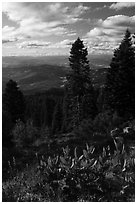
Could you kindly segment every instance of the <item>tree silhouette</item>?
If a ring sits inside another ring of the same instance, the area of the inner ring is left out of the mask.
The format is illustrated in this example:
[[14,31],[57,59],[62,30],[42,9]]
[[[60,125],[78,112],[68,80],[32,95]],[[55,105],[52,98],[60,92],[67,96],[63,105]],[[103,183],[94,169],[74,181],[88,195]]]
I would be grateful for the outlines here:
[[61,131],[62,123],[63,114],[62,109],[62,105],[63,103],[61,99],[56,103],[56,104],[53,115],[52,126],[52,134],[59,133],[57,132]]
[[68,104],[69,119],[72,123],[73,128],[74,127],[79,125],[83,118],[92,117],[94,117],[96,108],[95,109],[95,104],[93,103],[94,93],[91,80],[90,69],[89,62],[87,58],[88,53],[87,48],[84,47],[83,41],[81,41],[79,37],[72,45],[72,46],[69,59],[70,65],[71,70],[67,77],[66,88],[66,96],[67,94],[66,100]]
[[12,138],[11,131],[13,127],[13,124],[11,119],[11,115],[6,110],[2,110],[2,146],[5,147],[10,147],[12,144],[13,146],[12,142]]
[[108,70],[106,85],[106,102],[109,107],[113,110],[117,111],[121,116],[129,116],[129,115],[134,117],[135,105],[135,57],[134,46],[132,40],[132,38],[130,33],[127,29],[124,37],[119,47],[119,48],[114,51],[114,55],[111,62],[110,67]]
[[10,113],[11,117],[13,123],[15,123],[17,119],[25,120],[24,119],[25,104],[25,100],[22,92],[20,91],[18,86],[16,82],[12,80],[8,80],[10,81],[6,84],[5,93],[3,95],[3,109]]

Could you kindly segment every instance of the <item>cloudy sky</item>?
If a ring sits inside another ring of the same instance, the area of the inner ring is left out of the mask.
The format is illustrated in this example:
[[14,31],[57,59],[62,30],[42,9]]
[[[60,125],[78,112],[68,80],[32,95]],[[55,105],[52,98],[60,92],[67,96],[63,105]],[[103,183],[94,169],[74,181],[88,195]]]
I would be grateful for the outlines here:
[[68,55],[72,44],[79,36],[83,40],[88,49],[89,54],[111,54],[121,41],[127,28],[133,33],[135,32],[135,2],[119,2],[115,3],[111,2],[110,3],[100,2],[61,2],[14,2],[3,2],[2,5],[2,52],[3,56],[25,55],[29,55],[33,56],[38,55]]

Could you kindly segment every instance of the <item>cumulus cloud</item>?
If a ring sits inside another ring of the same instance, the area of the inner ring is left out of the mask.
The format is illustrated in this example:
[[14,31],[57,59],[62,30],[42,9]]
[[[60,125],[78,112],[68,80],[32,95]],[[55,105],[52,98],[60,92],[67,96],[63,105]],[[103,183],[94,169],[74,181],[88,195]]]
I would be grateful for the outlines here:
[[114,3],[108,8],[116,10],[120,10],[124,8],[135,7],[135,2],[116,2],[118,3]]
[[4,43],[13,42],[27,38],[31,38],[30,37],[26,32],[26,34],[21,32],[20,30],[15,28],[16,27],[4,26],[2,29],[2,39]]
[[115,27],[116,28],[121,27],[123,28],[128,27],[132,29],[134,28],[135,24],[135,16],[131,16],[131,17],[123,15],[114,15],[116,16],[111,16],[106,19],[107,20],[102,21],[102,26],[108,28],[112,27],[111,28]]
[[16,36],[15,35],[15,29],[16,31],[15,27],[4,26],[2,29],[2,43],[14,42],[18,40]]
[[84,43],[85,45],[88,49],[88,53],[91,54],[101,54],[104,53],[102,54],[106,53],[105,54],[109,53],[107,54],[112,54],[113,50],[116,49],[118,44],[117,44],[115,40],[112,40],[112,38],[108,38],[107,36],[99,36],[97,37],[92,38],[86,37],[88,38],[83,38]]
[[23,41],[23,42],[18,44],[18,47],[21,48],[39,48],[40,47],[41,48],[46,47],[50,45],[50,42],[36,41]]
[[80,4],[76,6],[69,6],[69,3],[63,3],[35,2],[4,2],[3,5],[3,12],[7,15],[10,20],[14,21],[18,24],[18,28],[14,29],[14,34],[17,38],[18,34],[21,38],[21,34],[24,37],[28,35],[32,37],[37,36],[61,35],[75,35],[75,33],[74,32],[70,32],[65,26],[66,24],[70,24],[75,23],[78,21],[82,20],[81,15],[86,12],[89,8]]
[[132,32],[134,31],[135,23],[135,16],[131,16],[131,17],[123,15],[114,15],[116,16],[111,16],[105,19],[106,20],[99,19],[97,25],[98,26],[88,32],[87,35],[89,37],[98,35],[99,36],[106,35],[115,36],[117,34],[123,34],[127,28]]
[[69,40],[70,39],[65,39],[65,40],[58,42],[54,44],[50,44],[49,47],[52,48],[70,48],[72,45],[73,41]]
[[25,49],[38,48],[42,49],[46,48],[49,49],[54,48],[59,49],[70,48],[73,42],[71,40],[67,39],[64,40],[56,43],[41,41],[36,40],[30,41],[24,41],[20,43],[17,44],[18,48]]
[[[86,40],[89,44],[91,48],[91,45],[94,49],[101,47],[105,49],[103,50],[107,50],[107,49],[111,52],[116,48],[121,41],[125,32],[127,28],[132,32],[130,33],[134,33],[135,25],[135,16],[131,16],[131,17],[123,15],[114,15],[116,16],[111,16],[105,19],[106,20],[99,19],[97,23],[97,26],[89,31],[84,37],[85,37],[85,42]],[[98,45],[100,45],[95,47],[94,48],[94,43]],[[92,44],[90,44],[91,38],[92,40]],[[100,42],[104,44],[101,46]]]

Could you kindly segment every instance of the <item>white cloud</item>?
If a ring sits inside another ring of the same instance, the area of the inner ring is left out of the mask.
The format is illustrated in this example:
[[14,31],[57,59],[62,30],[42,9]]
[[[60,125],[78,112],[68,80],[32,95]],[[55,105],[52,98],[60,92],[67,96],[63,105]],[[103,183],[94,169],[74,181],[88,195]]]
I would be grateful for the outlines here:
[[102,21],[102,26],[108,28],[106,27],[111,28],[109,27],[113,28],[115,27],[119,28],[117,27],[121,27],[123,28],[128,27],[132,29],[135,25],[135,16],[131,16],[131,17],[123,15],[114,15],[116,16],[111,16],[106,19],[107,20]]
[[[12,37],[14,34],[14,37],[18,38],[18,36],[23,37],[27,36],[34,37],[56,35],[75,35],[75,33],[74,32],[70,32],[65,26],[67,24],[71,24],[81,20],[83,20],[80,16],[88,10],[88,7],[84,6],[81,3],[77,6],[69,6],[69,3],[61,3],[37,2],[6,2],[4,3],[3,4],[3,12],[7,15],[10,20],[14,21],[18,24],[18,28],[14,28],[14,32],[12,33]],[[6,36],[8,36],[8,32],[10,38],[10,31],[7,30]],[[3,37],[5,37],[5,33],[3,33]]]
[[36,48],[43,49],[47,48],[45,49],[53,49],[51,48],[58,49],[62,49],[69,48],[71,47],[73,42],[71,40],[67,39],[64,40],[56,43],[41,41],[36,40],[30,41],[24,41],[20,43],[18,43],[17,47],[21,49],[31,49]]
[[54,44],[49,45],[50,48],[70,48],[71,47],[73,42],[71,40],[67,39],[64,40],[59,42],[58,42]]
[[26,34],[21,32],[21,30],[19,29],[14,28],[16,27],[4,26],[2,29],[2,39],[3,43],[13,42],[26,38],[30,38],[30,37],[26,32]]
[[[130,33],[134,33],[135,27],[135,16],[129,17],[130,16],[120,15],[114,15],[116,16],[111,16],[105,19],[106,20],[99,19],[97,23],[97,26],[89,31],[85,36],[85,40],[89,45],[89,51],[91,47],[93,52],[93,48],[97,50],[101,49],[105,51],[107,50],[111,52],[116,48],[121,41],[125,32],[127,28],[132,32]],[[103,43],[103,45],[99,44],[102,43]],[[89,42],[93,41],[92,42],[92,43]],[[96,46],[93,45],[97,44],[96,45]]]
[[101,36],[105,34],[106,33],[102,32],[104,31],[99,28],[96,27],[94,28],[87,33],[87,37],[97,36]]
[[114,3],[108,8],[116,10],[120,10],[124,8],[135,7],[135,2],[116,2],[118,3]]
[[13,42],[18,40],[15,34],[16,32],[16,28],[14,27],[4,26],[2,29],[2,39],[3,43],[9,42]]
[[23,41],[23,42],[18,44],[18,47],[21,48],[30,48],[28,49],[33,48],[42,48],[46,47],[50,45],[50,42],[46,42],[40,41],[34,40],[36,41]]
[[98,20],[97,27],[96,27],[88,32],[86,36],[89,37],[91,37],[96,36],[94,37],[102,36],[106,36],[104,35],[116,37],[118,36],[116,35],[120,35],[124,33],[127,28],[132,32],[134,31],[135,27],[135,16],[129,17],[130,16],[120,15],[114,15],[116,16],[111,16],[105,19],[104,21],[101,19]]

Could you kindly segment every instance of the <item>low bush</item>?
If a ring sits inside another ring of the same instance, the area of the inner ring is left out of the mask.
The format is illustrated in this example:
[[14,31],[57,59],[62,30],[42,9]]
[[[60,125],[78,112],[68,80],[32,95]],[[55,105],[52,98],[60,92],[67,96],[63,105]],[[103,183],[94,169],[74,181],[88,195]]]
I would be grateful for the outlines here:
[[103,149],[102,153],[97,155],[95,153],[95,147],[86,145],[86,149],[84,149],[82,155],[78,155],[77,146],[74,150],[74,154],[72,155],[70,154],[70,150],[67,145],[67,147],[63,149],[62,154],[53,156],[46,159],[42,156],[36,155],[38,161],[38,165],[34,167],[30,170],[25,171],[21,174],[15,177],[10,181],[3,183],[3,201],[45,201],[55,202],[59,201],[68,202],[78,201],[101,202],[119,202],[134,201],[135,189],[135,171],[134,150],[130,151],[127,155],[124,144],[120,150],[118,147],[116,142],[116,150],[112,155],[109,146]]
[[84,119],[77,128],[74,129],[74,133],[76,136],[77,137],[81,139],[81,138],[84,139],[90,139],[92,137],[93,133],[93,121],[90,119]]
[[26,147],[33,143],[39,136],[39,134],[37,128],[33,126],[33,122],[30,120],[29,120],[25,123],[27,124],[23,123],[20,119],[16,121],[16,124],[12,132],[13,135],[13,139],[14,143],[17,148],[21,148]]
[[120,126],[122,124],[123,120],[121,117],[120,118],[116,112],[112,113],[108,111],[105,112],[101,113],[100,113],[97,115],[93,122],[93,126],[94,132],[99,132],[108,134],[110,131],[110,130]]
[[109,134],[110,136],[110,132],[112,129],[119,128],[119,126],[123,123],[123,119],[122,118],[118,116],[116,112],[112,113],[108,111],[105,112],[101,113],[100,113],[96,116],[94,120],[88,119],[84,119],[77,128],[74,129],[76,135],[81,138],[85,138],[89,140],[90,138],[90,140],[94,139],[93,137],[94,133],[99,136],[103,138],[108,136]]

